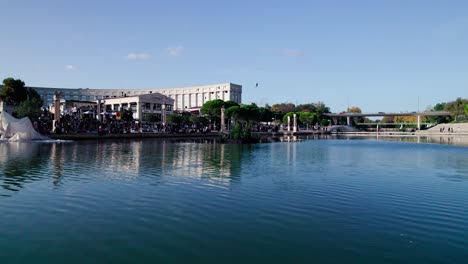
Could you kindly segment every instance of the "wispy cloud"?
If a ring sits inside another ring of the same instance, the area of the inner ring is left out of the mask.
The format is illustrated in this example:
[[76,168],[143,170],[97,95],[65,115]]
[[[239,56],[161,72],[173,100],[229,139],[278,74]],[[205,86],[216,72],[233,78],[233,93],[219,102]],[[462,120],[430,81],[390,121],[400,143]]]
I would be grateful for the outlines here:
[[145,53],[129,53],[126,57],[127,59],[132,60],[146,60],[151,58],[152,57],[151,54]]
[[302,57],[304,56],[304,52],[300,50],[296,49],[287,48],[284,48],[279,50],[279,52],[283,55],[289,57]]
[[179,45],[179,46],[172,47],[168,47],[166,50],[168,55],[171,56],[175,56],[173,57],[179,56],[184,52],[185,48],[183,46]]
[[65,70],[69,71],[73,71],[77,69],[77,66],[69,64],[70,65],[66,65],[64,66]]

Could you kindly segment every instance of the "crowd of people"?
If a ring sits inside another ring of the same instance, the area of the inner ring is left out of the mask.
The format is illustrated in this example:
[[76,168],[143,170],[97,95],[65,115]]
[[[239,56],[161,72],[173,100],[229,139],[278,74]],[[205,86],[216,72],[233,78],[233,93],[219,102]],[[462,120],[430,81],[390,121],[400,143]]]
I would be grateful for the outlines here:
[[[152,133],[208,133],[221,130],[219,124],[191,123],[171,124],[173,123],[165,124],[161,122],[145,122],[134,120],[129,121],[116,119],[115,116],[103,116],[100,121],[90,116],[81,115],[74,113],[68,113],[60,116],[59,120],[54,123],[53,118],[50,112],[44,111],[38,119],[33,122],[34,128],[40,133],[46,135],[51,133],[60,134],[95,133],[99,135],[116,134],[141,133],[149,132]],[[252,132],[279,132],[287,129],[286,126],[273,123],[263,123],[259,122],[254,124],[248,128]],[[319,124],[306,128],[309,130],[316,130],[320,131],[322,129]],[[298,130],[305,130],[306,126],[302,128],[298,127]],[[231,124],[226,126],[228,130]]]

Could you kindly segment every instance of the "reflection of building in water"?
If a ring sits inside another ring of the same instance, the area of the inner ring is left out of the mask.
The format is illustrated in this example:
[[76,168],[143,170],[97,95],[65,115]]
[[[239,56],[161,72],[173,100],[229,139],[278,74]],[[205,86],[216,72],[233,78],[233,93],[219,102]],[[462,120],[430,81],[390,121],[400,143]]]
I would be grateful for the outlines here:
[[234,177],[238,176],[238,171],[240,170],[241,156],[241,150],[238,146],[234,145],[218,144],[214,142],[210,144],[186,143],[172,144],[170,149],[162,148],[168,152],[164,153],[162,165],[163,173],[166,175],[188,177],[202,177],[217,178],[221,179],[225,178],[230,180]]
[[89,147],[86,147],[83,154],[83,146],[76,144],[72,153],[74,153],[72,159],[75,160],[85,160],[87,159],[79,156],[85,155],[91,159],[88,162],[100,170],[109,170],[116,173],[102,173],[107,177],[130,178],[138,177],[141,167],[142,151],[143,141],[131,141],[126,143],[119,142],[105,143],[101,142],[96,144],[89,144]]

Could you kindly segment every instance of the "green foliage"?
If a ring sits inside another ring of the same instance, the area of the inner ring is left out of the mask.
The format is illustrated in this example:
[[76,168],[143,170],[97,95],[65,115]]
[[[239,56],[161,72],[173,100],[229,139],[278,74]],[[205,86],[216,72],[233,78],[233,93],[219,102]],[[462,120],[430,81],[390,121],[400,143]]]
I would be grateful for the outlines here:
[[293,115],[296,114],[298,119],[299,113],[291,112],[288,113],[286,113],[283,117],[283,123],[286,124],[288,123],[288,115],[290,118],[291,126],[293,123]]
[[31,98],[33,99],[23,101],[19,103],[15,110],[16,113],[18,118],[28,117],[32,120],[36,119],[39,115],[40,117],[42,103],[40,99],[36,98]]
[[237,122],[242,121],[250,123],[252,121],[259,121],[260,119],[260,110],[256,104],[252,104],[250,105],[232,106],[226,110],[226,115],[229,117],[233,117],[236,121]]
[[315,112],[317,111],[317,107],[313,104],[311,103],[307,103],[309,104],[304,104],[298,105],[296,106],[295,111],[300,112]]
[[200,125],[205,126],[209,124],[209,120],[206,117],[197,115],[191,115],[188,120],[189,120],[190,123],[195,124],[202,124]]
[[305,112],[301,112],[299,115],[299,121],[304,124],[309,125],[314,124],[317,120],[317,115],[315,113]]
[[468,104],[464,106],[464,111],[465,115],[468,115]]
[[225,103],[223,100],[219,99],[214,99],[216,100],[211,100],[206,102],[200,109],[201,113],[207,115],[212,118],[215,117],[220,117],[221,113],[221,109],[224,105]]
[[327,119],[322,119],[320,123],[321,126],[329,126],[330,125],[330,121]]
[[27,99],[28,95],[28,91],[25,87],[25,83],[19,79],[16,80],[12,78],[7,78],[3,80],[3,87],[2,92],[0,95],[1,99],[11,105],[15,105],[16,106]]
[[239,124],[236,124],[232,130],[231,129],[230,137],[234,139],[239,139],[246,140],[251,139],[251,135],[250,130],[248,126],[243,126]]
[[170,123],[171,123],[176,126],[179,126],[185,123],[188,123],[190,118],[191,114],[187,112],[175,112],[167,116],[167,122]]
[[460,117],[462,117],[465,113],[465,105],[468,105],[468,100],[466,99],[458,98],[454,101],[452,101],[445,104],[444,110],[451,112],[455,119],[456,120]]
[[161,121],[161,116],[159,114],[149,113],[144,113],[142,117],[142,121],[149,122],[157,122]]
[[330,113],[330,108],[326,106],[323,102],[318,102],[316,105],[316,112],[318,116],[320,116],[324,114],[325,113]]
[[239,106],[239,104],[231,100],[227,100],[229,101],[225,101],[224,104],[224,108],[227,109],[233,106]]
[[436,111],[444,111],[445,109],[446,103],[444,102],[442,103],[438,103],[434,106],[433,110]]
[[274,118],[274,114],[271,110],[270,108],[264,107],[260,107],[259,109],[258,107],[259,113],[259,121],[266,122],[271,122]]
[[274,104],[271,108],[272,111],[275,112],[279,112],[283,113],[294,112],[295,110],[295,105],[291,103],[281,103],[279,104]]

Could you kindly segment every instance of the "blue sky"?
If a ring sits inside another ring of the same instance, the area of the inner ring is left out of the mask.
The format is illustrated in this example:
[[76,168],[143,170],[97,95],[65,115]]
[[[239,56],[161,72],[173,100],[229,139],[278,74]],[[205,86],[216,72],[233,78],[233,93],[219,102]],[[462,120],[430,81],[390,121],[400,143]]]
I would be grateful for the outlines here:
[[359,106],[364,112],[381,111],[416,111],[419,105],[421,110],[442,101],[449,101],[459,97],[468,98],[468,1],[433,0],[341,1],[143,1],[60,1],[44,0],[40,1],[0,0],[0,78],[10,77],[21,78],[29,86],[100,88],[161,88],[231,82],[243,85],[243,103],[255,102],[260,105],[284,102],[303,103],[322,101],[336,112],[346,110],[347,106]]

